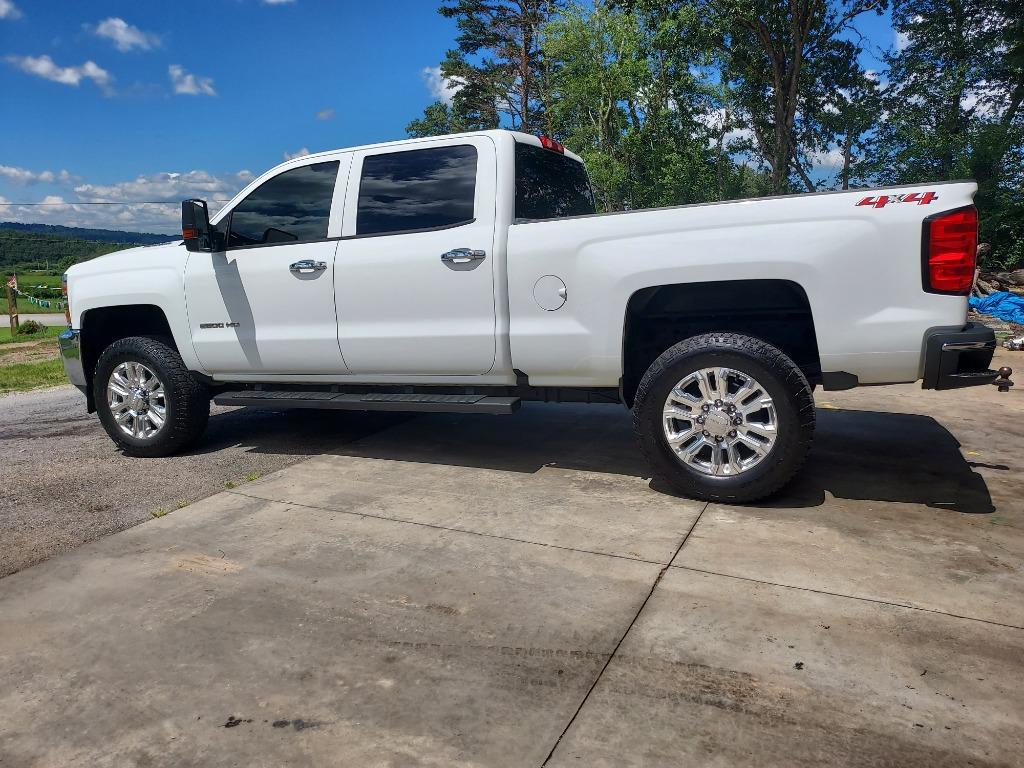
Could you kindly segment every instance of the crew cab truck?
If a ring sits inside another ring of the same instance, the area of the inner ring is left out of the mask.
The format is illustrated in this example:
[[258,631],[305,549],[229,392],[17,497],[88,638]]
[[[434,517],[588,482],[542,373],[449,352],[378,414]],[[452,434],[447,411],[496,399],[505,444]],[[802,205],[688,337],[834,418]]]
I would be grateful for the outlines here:
[[774,493],[792,477],[806,458],[815,424],[812,390],[923,380],[924,388],[941,389],[993,382],[994,333],[965,319],[974,270],[977,220],[972,182],[784,196],[598,215],[582,159],[551,139],[504,131],[487,131],[350,148],[292,159],[257,178],[212,218],[202,200],[183,202],[183,242],[126,250],[73,266],[66,275],[72,325],[60,340],[68,373],[117,445],[131,456],[154,457],[181,451],[203,434],[211,403],[265,407],[513,413],[524,400],[620,403],[633,410],[636,435],[653,471],[685,495],[711,500],[748,501]]

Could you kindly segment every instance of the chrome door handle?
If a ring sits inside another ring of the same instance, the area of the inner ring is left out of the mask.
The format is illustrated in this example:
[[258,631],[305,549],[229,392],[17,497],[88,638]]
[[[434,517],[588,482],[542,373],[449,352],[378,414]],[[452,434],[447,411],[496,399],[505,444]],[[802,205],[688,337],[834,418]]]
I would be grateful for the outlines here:
[[447,264],[465,264],[482,260],[486,257],[486,251],[466,248],[457,248],[446,252],[441,255],[441,261]]
[[291,264],[289,267],[290,272],[297,274],[305,274],[324,271],[327,267],[326,262],[318,262],[311,260],[301,260]]

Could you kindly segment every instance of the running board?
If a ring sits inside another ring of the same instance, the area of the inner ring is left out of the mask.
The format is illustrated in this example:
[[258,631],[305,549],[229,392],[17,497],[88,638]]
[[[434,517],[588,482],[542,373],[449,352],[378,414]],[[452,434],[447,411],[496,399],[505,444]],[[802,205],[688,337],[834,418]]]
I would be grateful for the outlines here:
[[374,411],[453,412],[460,413],[511,414],[519,409],[521,400],[516,397],[502,397],[468,394],[410,394],[388,393],[347,393],[308,391],[243,390],[218,393],[214,398],[215,404],[229,406],[253,406],[277,409],[292,408]]

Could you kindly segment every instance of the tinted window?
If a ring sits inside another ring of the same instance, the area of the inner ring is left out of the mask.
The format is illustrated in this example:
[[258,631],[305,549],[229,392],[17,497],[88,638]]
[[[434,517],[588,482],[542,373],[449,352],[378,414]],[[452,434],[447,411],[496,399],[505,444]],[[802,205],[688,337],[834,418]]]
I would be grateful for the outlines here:
[[472,146],[461,145],[366,156],[363,161],[359,193],[356,235],[369,235],[452,226],[473,220],[477,157],[477,150]]
[[545,219],[596,213],[596,209],[590,184],[583,164],[557,152],[528,144],[517,143],[515,148],[516,166],[516,218],[531,219]]
[[318,240],[326,238],[332,200],[339,162],[333,161],[299,167],[280,174],[264,183],[242,201],[231,213],[229,243],[230,247],[272,243],[283,243]]

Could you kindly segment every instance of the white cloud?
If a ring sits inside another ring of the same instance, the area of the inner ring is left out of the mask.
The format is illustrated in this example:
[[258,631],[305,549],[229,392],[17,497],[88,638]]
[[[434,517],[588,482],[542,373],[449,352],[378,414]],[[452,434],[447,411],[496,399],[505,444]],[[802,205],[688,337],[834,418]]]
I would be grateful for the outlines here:
[[0,0],[0,19],[16,19],[22,16],[20,11],[14,3],[10,0]]
[[148,50],[160,44],[160,40],[157,35],[145,32],[117,17],[110,17],[99,23],[94,30],[96,35],[113,41],[117,49],[124,52],[137,48],[144,50]]
[[1009,103],[1009,95],[983,79],[967,89],[961,99],[960,104],[962,109],[968,112],[972,112],[979,117],[989,119],[1000,119],[1005,111],[1005,105]]
[[844,155],[842,149],[834,147],[824,151],[817,151],[809,153],[808,158],[811,162],[813,169],[817,171],[836,171],[843,167],[844,161]]
[[187,72],[181,65],[173,64],[168,67],[168,71],[174,94],[217,96],[212,78],[197,76]]
[[177,200],[190,196],[196,196],[206,198],[227,199],[253,179],[252,174],[248,171],[218,176],[199,169],[185,173],[167,172],[138,176],[134,179],[106,185],[85,183],[74,187],[74,191],[81,201],[100,202]]
[[[26,222],[40,222],[76,226],[121,229],[130,231],[176,233],[180,225],[180,200],[191,197],[207,199],[212,213],[254,179],[253,174],[247,170],[218,176],[198,169],[184,173],[171,172],[141,175],[131,180],[106,184],[82,183],[73,189],[73,198],[50,195],[38,201],[47,205],[18,205],[0,197],[0,213],[12,220]],[[101,205],[86,205],[91,202],[114,203]]]
[[316,113],[316,119],[324,121],[333,119],[336,113],[334,108],[327,107],[321,110]]
[[291,4],[295,2],[295,0],[261,0],[262,4],[274,6],[275,5],[284,5]]
[[9,205],[0,205],[5,219],[19,222],[56,224],[70,226],[172,234],[180,231],[180,203],[164,205],[108,205],[101,206],[81,205],[58,198],[54,200],[47,198],[48,202],[57,204],[29,206]]
[[[709,146],[717,146],[717,135],[722,129],[723,122],[726,118],[726,111],[723,107],[706,114],[700,114],[694,115],[695,119],[703,124],[713,134],[709,140]],[[730,128],[723,137],[724,144],[727,151],[731,149],[730,144],[741,141],[751,141],[755,138],[751,129],[737,127],[738,121],[734,114],[730,119]]]
[[285,161],[295,159],[309,155],[311,153],[309,149],[305,147],[302,147],[292,153],[286,152],[283,153],[283,157]]
[[19,167],[0,165],[0,176],[15,184],[22,185],[27,185],[39,183],[54,183],[69,184],[79,180],[66,170],[55,172],[47,170],[38,173]]
[[[912,36],[910,31],[894,31],[894,46],[897,52],[901,52],[909,46]],[[914,15],[909,21],[909,27],[919,24],[923,21],[923,17],[919,15]]]
[[426,67],[421,70],[421,76],[430,94],[436,99],[450,105],[455,95],[465,84],[460,78],[446,78],[442,75],[441,68],[437,67]]
[[90,79],[98,86],[106,90],[113,78],[109,73],[90,60],[78,66],[60,67],[47,55],[37,57],[27,56],[6,56],[7,61],[22,71],[54,82],[77,87],[83,79]]

